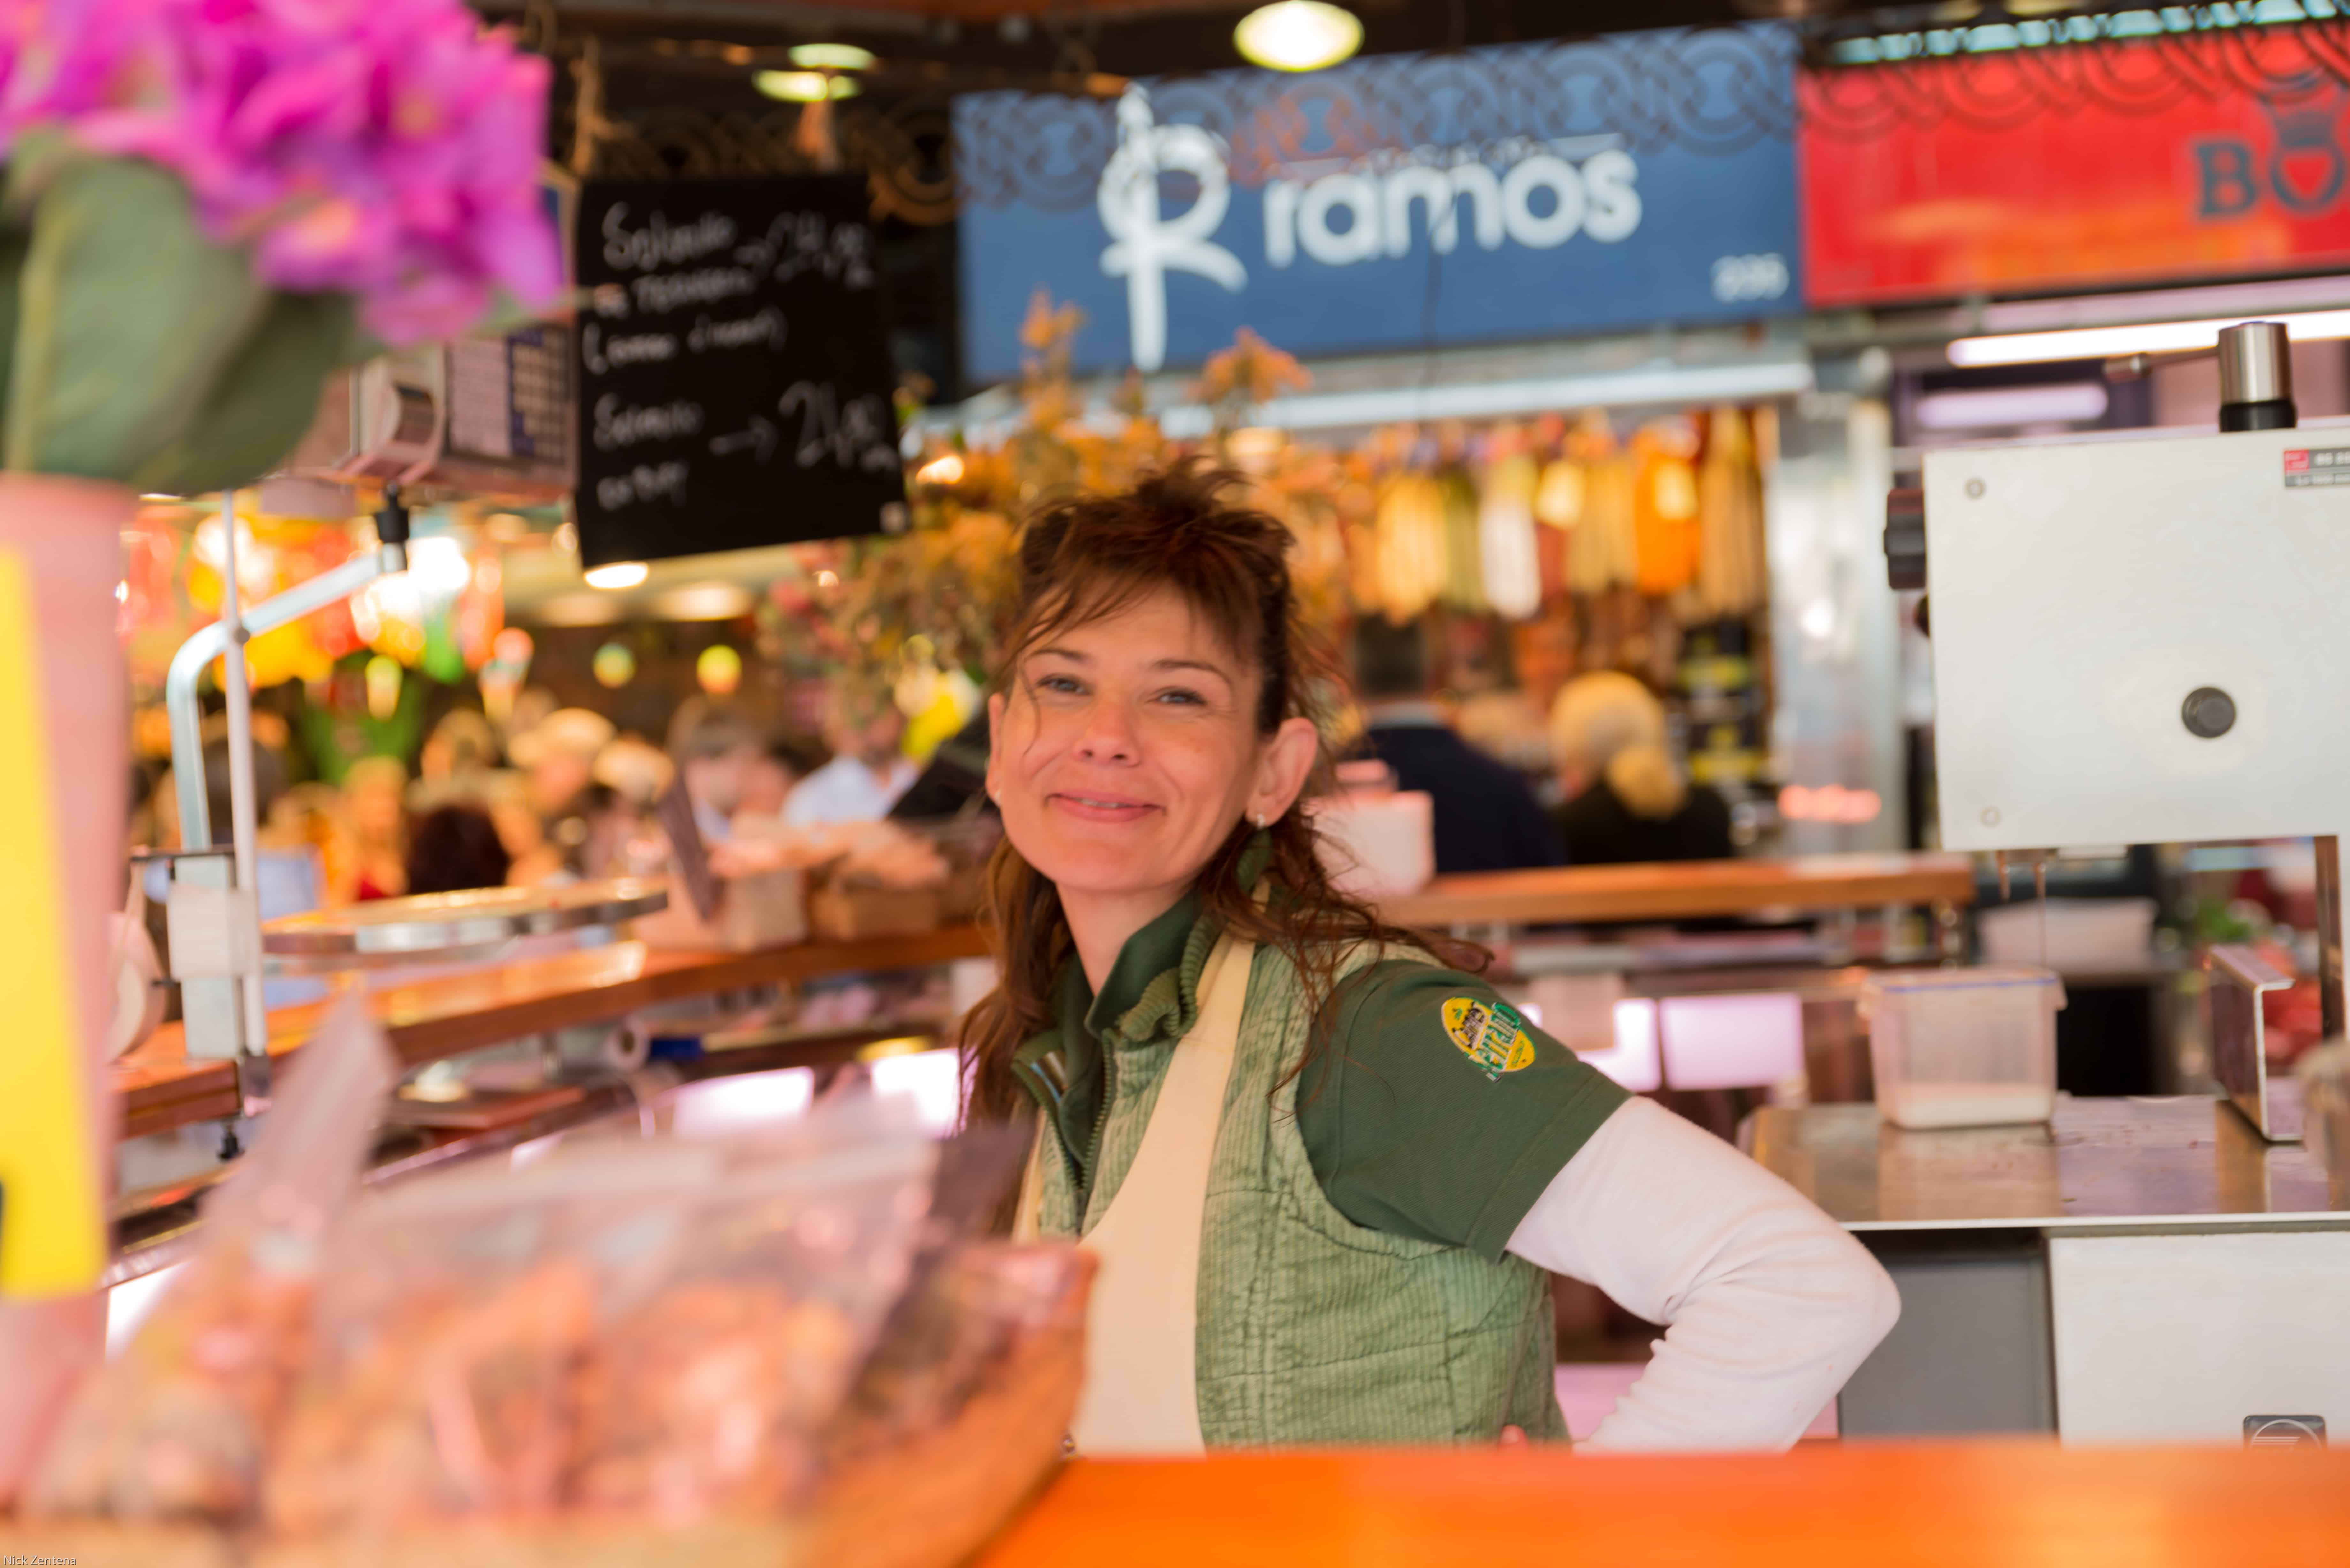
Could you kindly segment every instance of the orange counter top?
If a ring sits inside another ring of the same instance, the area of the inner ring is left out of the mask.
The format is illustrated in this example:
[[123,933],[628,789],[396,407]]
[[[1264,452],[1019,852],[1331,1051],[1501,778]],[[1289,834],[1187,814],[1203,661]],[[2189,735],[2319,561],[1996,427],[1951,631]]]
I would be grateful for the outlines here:
[[1581,1563],[1621,1567],[1804,1568],[1946,1565],[1950,1568],[2155,1568],[2185,1563],[2340,1564],[2350,1552],[2350,1453],[2230,1449],[2065,1450],[2043,1441],[1815,1444],[1786,1457],[1606,1458],[1548,1450],[1397,1450],[1215,1458],[1195,1461],[1074,1461],[980,1561],[987,1568],[1327,1568],[1423,1564],[1483,1568]]

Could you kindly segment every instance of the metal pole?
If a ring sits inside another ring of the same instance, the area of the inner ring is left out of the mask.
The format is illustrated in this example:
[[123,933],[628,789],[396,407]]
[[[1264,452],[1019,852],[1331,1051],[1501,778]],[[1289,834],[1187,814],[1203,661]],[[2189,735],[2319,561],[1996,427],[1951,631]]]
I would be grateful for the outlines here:
[[2315,837],[2317,927],[2320,950],[2320,988],[2322,1034],[2326,1043],[2344,1038],[2345,1026],[2344,931],[2340,838],[2334,835]]
[[[226,653],[231,637],[225,620],[217,620],[195,631],[174,656],[166,679],[166,705],[172,733],[173,767],[183,849],[211,848],[208,795],[202,770],[199,683],[207,665]],[[360,556],[259,604],[243,618],[242,629],[249,636],[262,634],[354,596],[379,577],[406,570],[404,545],[387,542],[372,555]]]
[[[234,489],[222,493],[221,519],[224,533],[224,576],[222,619],[229,628],[224,671],[227,736],[231,841],[234,864],[234,885],[244,893],[257,899],[257,815],[250,722],[250,699],[244,648],[247,634],[241,617]],[[265,1054],[267,1030],[261,976],[256,967],[243,976],[244,1023],[241,1036],[245,1051]],[[255,927],[244,950],[258,954],[257,904]]]

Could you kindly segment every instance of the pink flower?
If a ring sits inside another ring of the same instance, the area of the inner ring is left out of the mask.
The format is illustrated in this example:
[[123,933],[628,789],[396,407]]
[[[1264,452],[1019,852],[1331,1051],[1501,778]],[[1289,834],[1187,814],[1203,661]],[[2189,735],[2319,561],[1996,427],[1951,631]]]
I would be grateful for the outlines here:
[[258,275],[277,288],[344,291],[359,298],[368,327],[392,343],[453,335],[470,326],[497,290],[532,306],[547,305],[560,289],[559,254],[538,182],[548,78],[546,61],[518,53],[505,33],[484,30],[459,0],[0,0],[0,148],[29,128],[56,126],[92,151],[151,159],[182,177],[209,233],[249,248]]

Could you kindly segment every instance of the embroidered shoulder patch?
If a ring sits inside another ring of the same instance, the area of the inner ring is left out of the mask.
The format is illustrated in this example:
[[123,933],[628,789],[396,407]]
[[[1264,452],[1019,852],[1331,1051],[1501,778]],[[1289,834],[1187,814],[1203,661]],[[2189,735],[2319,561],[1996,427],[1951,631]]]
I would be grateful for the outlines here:
[[1531,1066],[1536,1058],[1534,1046],[1517,1011],[1505,1002],[1454,996],[1442,1003],[1442,1018],[1448,1037],[1491,1079]]

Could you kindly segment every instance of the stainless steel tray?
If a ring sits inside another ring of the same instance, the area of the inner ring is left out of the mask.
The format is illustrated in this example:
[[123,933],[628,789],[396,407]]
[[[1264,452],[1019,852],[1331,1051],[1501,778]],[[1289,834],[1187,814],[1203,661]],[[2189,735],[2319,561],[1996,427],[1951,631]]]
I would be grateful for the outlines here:
[[340,909],[279,918],[262,926],[264,955],[286,966],[310,970],[424,961],[489,954],[519,937],[615,923],[659,911],[668,905],[668,887],[660,882],[629,878],[547,888],[491,888],[364,902]]

